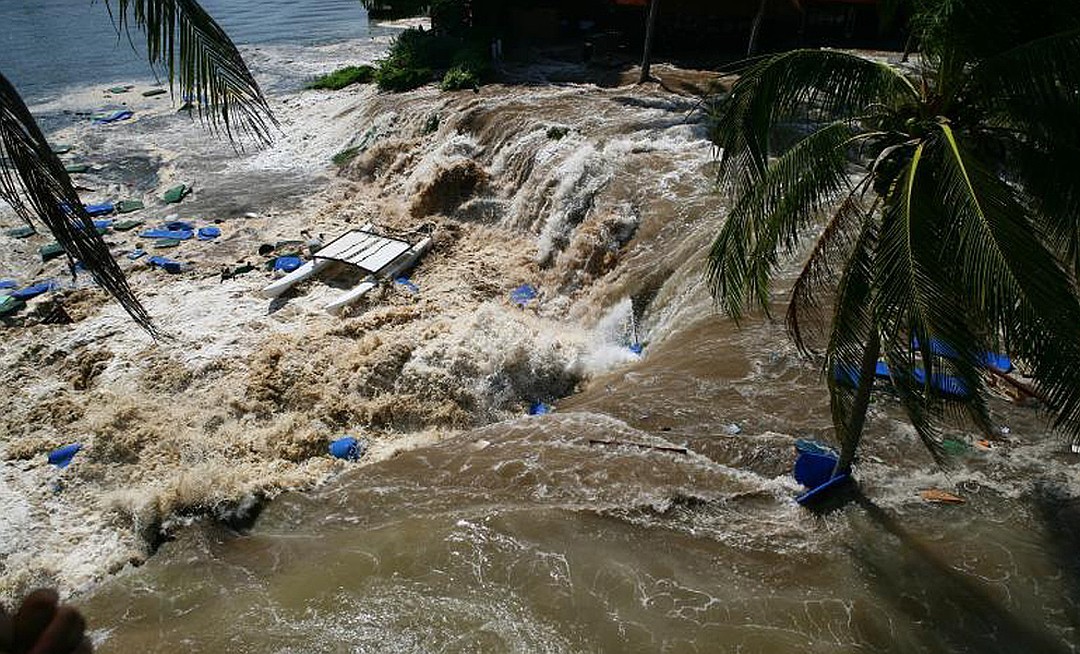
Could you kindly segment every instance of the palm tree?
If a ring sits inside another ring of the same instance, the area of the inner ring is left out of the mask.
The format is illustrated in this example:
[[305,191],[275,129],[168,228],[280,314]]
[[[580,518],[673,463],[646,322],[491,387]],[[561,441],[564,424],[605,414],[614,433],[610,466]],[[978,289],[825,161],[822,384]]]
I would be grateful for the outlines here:
[[[709,255],[707,279],[716,301],[738,321],[752,304],[767,309],[778,265],[809,245],[809,252],[792,289],[785,322],[795,343],[806,355],[822,350],[833,420],[841,450],[837,471],[848,470],[860,440],[877,362],[884,358],[900,403],[923,441],[938,459],[942,417],[965,416],[983,431],[992,429],[984,391],[985,351],[1004,349],[1025,364],[1054,426],[1080,443],[1080,308],[1075,281],[1080,270],[1080,112],[1080,2],[1060,0],[1020,5],[1009,0],[918,0],[912,24],[923,50],[917,63],[901,68],[854,54],[825,50],[796,50],[750,63],[729,94],[714,105],[712,139],[720,149],[720,181],[734,201]],[[774,147],[786,137],[790,148]],[[803,236],[817,233],[810,245]]]
[[[212,132],[225,135],[235,145],[248,138],[259,144],[269,143],[275,120],[262,93],[232,41],[195,0],[106,0],[106,6],[119,30],[128,30],[132,24],[146,34],[149,63],[164,67],[171,87],[185,97],[196,98],[199,118]],[[31,226],[39,219],[61,244],[71,264],[79,260],[102,288],[116,299],[138,324],[155,334],[151,318],[133,293],[85,209],[64,168],[13,85],[0,72],[0,198],[13,207],[17,214]]]

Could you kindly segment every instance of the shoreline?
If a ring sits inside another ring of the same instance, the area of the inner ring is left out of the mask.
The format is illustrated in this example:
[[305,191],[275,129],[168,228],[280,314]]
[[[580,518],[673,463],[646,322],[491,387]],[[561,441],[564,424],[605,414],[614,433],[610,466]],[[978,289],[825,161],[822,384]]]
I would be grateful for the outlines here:
[[[235,157],[226,144],[209,138],[173,112],[166,96],[144,100],[137,87],[126,98],[135,119],[102,129],[79,123],[51,134],[99,159],[87,177],[87,202],[142,193],[148,208],[131,216],[155,224],[173,213],[200,226],[217,221],[224,235],[212,243],[186,243],[166,255],[192,264],[192,270],[174,277],[119,258],[140,298],[173,340],[156,345],[98,292],[84,287],[69,292],[65,305],[77,320],[73,325],[15,327],[0,358],[6,381],[23,389],[4,404],[8,436],[0,445],[0,505],[14,518],[0,540],[8,556],[0,597],[9,598],[34,585],[59,586],[66,594],[85,591],[105,576],[146,560],[168,532],[196,513],[242,522],[258,503],[286,490],[313,488],[352,466],[328,458],[325,445],[348,432],[366,437],[373,443],[364,464],[458,434],[461,430],[521,415],[533,399],[562,397],[591,373],[636,358],[616,348],[595,350],[589,318],[558,297],[541,312],[520,312],[506,299],[510,288],[548,278],[550,286],[580,267],[572,258],[545,272],[534,251],[564,228],[452,221],[457,184],[491,183],[470,178],[455,125],[471,112],[474,94],[442,94],[430,87],[392,98],[360,86],[337,92],[299,91],[270,97],[286,132],[272,148]],[[261,270],[221,282],[218,267],[253,260],[258,244],[298,238],[301,228],[331,236],[368,220],[398,230],[433,221],[440,227],[434,249],[416,269],[420,295],[387,288],[345,320],[325,315],[320,306],[340,289],[314,281],[278,308],[256,295],[269,279]],[[41,237],[10,245],[0,264],[28,279],[63,271],[32,262]],[[87,447],[60,476],[44,462],[48,450],[77,440]],[[103,92],[95,85],[42,108],[49,114],[95,104]],[[554,85],[535,91],[545,101],[577,113],[580,90]],[[606,157],[577,137],[546,145],[544,121],[537,121],[540,151],[582,147],[589,157]],[[178,206],[158,203],[159,191],[177,181],[190,182],[195,192]],[[344,172],[330,165],[332,154],[363,143],[369,151]],[[492,86],[482,96],[513,109],[521,88]],[[147,179],[124,179],[125,162],[137,153],[154,172]],[[136,245],[136,235],[111,233],[107,237],[118,256]],[[576,172],[593,195],[608,182],[583,167]],[[345,388],[334,378],[346,370],[376,389]],[[534,203],[525,213],[542,217],[544,198],[535,193],[512,201]],[[407,170],[382,170],[389,157],[418,157]],[[448,117],[426,141],[422,135],[432,110]],[[598,98],[619,97],[621,90],[580,86]],[[491,383],[512,387],[492,392]],[[64,489],[52,492],[58,476]]]

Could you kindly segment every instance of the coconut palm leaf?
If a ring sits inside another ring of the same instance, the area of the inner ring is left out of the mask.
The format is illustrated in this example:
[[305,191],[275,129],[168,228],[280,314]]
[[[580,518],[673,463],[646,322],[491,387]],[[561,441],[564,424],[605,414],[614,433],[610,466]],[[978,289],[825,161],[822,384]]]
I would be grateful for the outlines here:
[[47,227],[67,254],[70,263],[81,262],[91,273],[96,282],[118,302],[138,324],[152,334],[156,333],[149,316],[128,285],[123,274],[112,257],[107,246],[95,228],[57,155],[52,150],[15,88],[4,76],[0,73],[0,198],[12,206],[19,216],[31,225],[37,218]]
[[152,65],[160,65],[165,68],[171,89],[178,90],[181,96],[195,100],[199,117],[212,132],[225,134],[233,143],[242,137],[249,137],[262,144],[270,144],[277,123],[260,88],[228,35],[195,0],[105,0],[120,30],[133,24],[146,34],[148,59]]
[[838,282],[836,271],[851,257],[860,230],[875,212],[876,202],[867,208],[862,198],[872,178],[866,175],[836,208],[814,246],[793,286],[786,318],[787,329],[795,344],[805,356],[814,353],[809,341],[824,335],[825,325],[821,310],[823,296],[830,295]]
[[872,310],[874,255],[879,227],[872,221],[864,221],[840,276],[833,315],[832,329],[824,360],[824,373],[830,396],[830,407],[837,440],[842,447],[837,470],[844,471],[850,468],[862,435],[865,413],[868,406],[880,342]]
[[790,254],[799,244],[799,231],[816,218],[819,210],[832,204],[848,186],[846,147],[852,131],[841,121],[817,131],[796,144],[768,168],[763,179],[739,198],[714,244],[709,262],[708,278],[716,296],[730,315],[738,320],[746,303],[754,302],[767,311],[769,296],[769,279],[781,253]]
[[999,122],[1022,129],[1027,137],[1053,143],[1062,141],[1077,143],[1080,135],[1080,99],[1072,91],[1080,87],[1080,28],[1024,43],[981,62],[971,75],[971,88],[967,95],[990,109]]
[[873,105],[892,104],[916,100],[919,94],[913,84],[901,74],[887,65],[846,53],[824,50],[796,50],[775,56],[750,66],[733,86],[728,97],[713,113],[712,139],[721,150],[719,171],[722,181],[729,181],[731,174],[744,175],[750,170],[756,176],[743,180],[756,181],[766,168],[771,130],[781,121],[814,122],[824,117],[831,121],[857,118],[875,110]]

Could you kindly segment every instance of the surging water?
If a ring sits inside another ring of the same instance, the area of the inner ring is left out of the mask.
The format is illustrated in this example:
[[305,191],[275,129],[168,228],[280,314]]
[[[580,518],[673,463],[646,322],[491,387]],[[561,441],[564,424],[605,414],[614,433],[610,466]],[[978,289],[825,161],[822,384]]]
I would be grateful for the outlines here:
[[[449,316],[459,305],[481,316],[465,331],[457,361],[513,361],[500,352],[575,343],[581,354],[516,367],[516,374],[557,375],[560,364],[581,382],[551,416],[505,419],[533,389],[469,372],[458,383],[477,386],[490,404],[477,411],[496,423],[467,431],[445,442],[354,470],[320,490],[273,501],[249,534],[211,526],[185,531],[144,566],[107,582],[89,601],[102,652],[476,652],[953,652],[1076,651],[1078,625],[1076,457],[1060,453],[1030,410],[996,403],[997,418],[1013,428],[1009,443],[987,453],[972,452],[950,471],[935,468],[886,395],[876,400],[858,475],[866,497],[829,516],[816,517],[793,504],[799,490],[788,474],[794,437],[829,435],[827,399],[816,366],[797,357],[779,325],[752,319],[740,330],[714,313],[700,280],[703,256],[720,214],[706,182],[710,157],[696,118],[687,120],[683,104],[644,90],[625,94],[588,88],[540,89],[506,87],[447,99],[429,92],[372,101],[360,123],[387,130],[352,170],[377,198],[402,200],[413,217],[443,211],[463,230],[533,240],[537,254],[520,274],[536,275],[544,294],[521,318],[537,331],[523,335],[509,306],[447,294],[442,301]],[[437,336],[410,355],[403,379],[441,379],[446,341]],[[924,504],[916,491],[934,486],[958,489],[969,501],[961,507]],[[626,351],[628,328],[647,345],[641,356]],[[545,136],[550,124],[574,126],[571,134],[557,140]],[[425,135],[422,126],[433,112],[441,117],[438,133]],[[485,263],[492,274],[515,274],[494,257]],[[426,289],[441,290],[435,271]]]
[[[211,379],[222,401],[244,404],[241,418],[224,414],[221,432],[189,434],[174,447],[183,466],[220,442],[239,452],[277,448],[312,420],[365,421],[371,431],[406,431],[432,424],[462,428],[452,439],[353,470],[310,494],[283,495],[269,505],[251,531],[241,535],[213,525],[184,529],[143,567],[126,569],[84,598],[102,652],[567,652],[936,652],[1075,651],[1078,630],[1076,456],[1060,454],[1030,410],[996,403],[997,418],[1012,427],[1011,443],[986,453],[972,451],[953,471],[934,468],[886,395],[876,402],[858,475],[868,500],[822,518],[805,513],[791,499],[799,490],[788,475],[794,437],[829,435],[828,403],[815,364],[798,359],[779,325],[751,319],[740,330],[716,315],[701,282],[702,260],[723,213],[708,184],[711,153],[692,102],[649,89],[491,87],[480,94],[369,96],[334,120],[355,122],[355,135],[339,148],[363,144],[365,152],[346,173],[354,182],[327,209],[349,215],[356,204],[401,227],[432,219],[449,235],[415,273],[422,292],[415,304],[389,298],[338,324],[271,339],[227,376]],[[969,500],[960,507],[924,505],[916,492],[931,485],[956,489]],[[527,280],[541,287],[541,300],[521,311],[505,302],[505,290]],[[563,396],[554,415],[518,418],[530,400]],[[186,392],[196,430],[216,405]],[[173,460],[142,444],[141,461],[166,466]],[[626,349],[629,330],[646,346],[640,357]]]

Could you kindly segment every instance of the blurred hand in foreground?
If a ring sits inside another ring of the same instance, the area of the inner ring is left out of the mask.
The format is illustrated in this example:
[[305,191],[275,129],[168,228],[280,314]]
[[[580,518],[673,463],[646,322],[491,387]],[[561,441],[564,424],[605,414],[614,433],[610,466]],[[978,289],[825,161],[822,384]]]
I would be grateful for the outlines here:
[[89,640],[85,635],[85,621],[79,612],[72,607],[58,604],[58,595],[54,590],[35,590],[28,595],[14,614],[8,614],[4,607],[0,606],[0,652],[7,654],[91,654],[93,649]]

